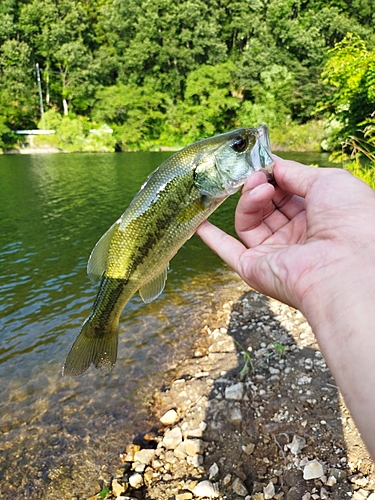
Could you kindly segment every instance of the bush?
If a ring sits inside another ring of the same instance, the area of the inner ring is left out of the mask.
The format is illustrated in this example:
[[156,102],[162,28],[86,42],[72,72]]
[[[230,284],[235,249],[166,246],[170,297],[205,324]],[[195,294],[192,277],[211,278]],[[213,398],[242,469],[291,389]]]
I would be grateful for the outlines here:
[[288,151],[311,152],[317,152],[321,151],[321,145],[324,133],[324,122],[320,121],[311,121],[304,124],[298,124],[293,122],[280,124],[271,128],[270,133],[271,147],[273,151]]

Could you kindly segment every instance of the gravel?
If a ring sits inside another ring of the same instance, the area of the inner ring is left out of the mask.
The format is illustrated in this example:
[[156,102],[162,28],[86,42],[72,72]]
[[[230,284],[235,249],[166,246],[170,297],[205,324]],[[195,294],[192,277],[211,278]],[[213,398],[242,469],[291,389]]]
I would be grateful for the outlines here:
[[[375,498],[375,481],[374,466],[314,339],[311,329],[300,312],[248,289],[240,282],[236,288],[228,291],[228,299],[222,303],[219,311],[202,326],[190,358],[182,360],[163,389],[156,390],[150,409],[155,418],[155,427],[130,443],[120,445],[118,469],[106,486],[110,488],[106,498],[122,500],[141,499],[174,500],[205,499],[285,500],[352,499],[358,500]],[[100,498],[96,492],[90,500]]]

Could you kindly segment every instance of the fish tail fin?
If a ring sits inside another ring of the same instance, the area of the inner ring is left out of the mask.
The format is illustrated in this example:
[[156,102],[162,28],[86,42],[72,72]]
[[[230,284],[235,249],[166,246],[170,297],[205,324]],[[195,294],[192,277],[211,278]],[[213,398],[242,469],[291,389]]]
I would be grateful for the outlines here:
[[109,373],[115,365],[117,357],[118,337],[117,329],[104,335],[97,335],[95,325],[88,320],[83,326],[68,355],[64,363],[62,371],[62,375],[78,376],[88,369],[92,363],[99,370],[105,373]]

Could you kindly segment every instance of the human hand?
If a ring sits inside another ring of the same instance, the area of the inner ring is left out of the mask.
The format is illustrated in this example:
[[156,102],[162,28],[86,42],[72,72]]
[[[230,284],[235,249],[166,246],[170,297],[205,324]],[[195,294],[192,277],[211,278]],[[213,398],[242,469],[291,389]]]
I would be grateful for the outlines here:
[[197,231],[200,237],[251,286],[263,293],[276,298],[301,310],[311,325],[323,355],[343,395],[362,436],[371,454],[375,459],[375,435],[373,431],[375,410],[375,371],[374,367],[375,333],[373,296],[375,287],[375,192],[364,183],[340,169],[319,169],[276,158],[274,171],[277,188],[267,183],[262,173],[253,173],[245,184],[236,210],[235,225],[240,241],[228,235],[208,222],[204,222]]
[[[351,266],[358,267],[360,263],[358,255],[367,241],[372,241],[375,249],[374,219],[375,215],[375,195],[373,190],[347,172],[340,169],[318,169],[275,157],[274,173],[277,187],[268,184],[263,173],[254,173],[246,181],[236,210],[235,227],[241,242],[206,221],[198,228],[197,233],[207,245],[211,248],[239,274],[246,283],[263,293],[296,307],[308,315],[311,302],[316,302],[316,295],[322,296],[326,288],[327,300],[332,296],[328,280],[340,278],[345,287],[345,276]],[[363,255],[364,260],[368,261],[368,255]]]

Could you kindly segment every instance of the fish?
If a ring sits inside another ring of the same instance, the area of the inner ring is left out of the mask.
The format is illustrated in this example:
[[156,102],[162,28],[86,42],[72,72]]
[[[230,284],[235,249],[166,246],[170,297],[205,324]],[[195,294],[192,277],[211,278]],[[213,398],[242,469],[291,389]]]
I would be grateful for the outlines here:
[[118,331],[120,316],[127,303],[137,291],[145,303],[151,302],[161,294],[164,288],[170,261],[185,242],[193,235],[200,224],[228,197],[238,191],[252,172],[263,171],[272,180],[273,165],[267,125],[256,128],[242,128],[198,141],[178,151],[161,164],[147,179],[123,214],[98,241],[90,255],[87,266],[87,272],[92,283],[100,283],[92,309],[84,323],[63,365],[62,375],[77,376],[86,371],[92,364],[103,373],[109,373],[116,363],[118,346]]

